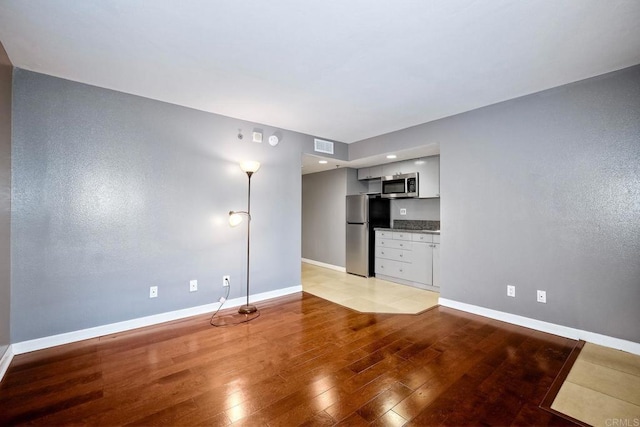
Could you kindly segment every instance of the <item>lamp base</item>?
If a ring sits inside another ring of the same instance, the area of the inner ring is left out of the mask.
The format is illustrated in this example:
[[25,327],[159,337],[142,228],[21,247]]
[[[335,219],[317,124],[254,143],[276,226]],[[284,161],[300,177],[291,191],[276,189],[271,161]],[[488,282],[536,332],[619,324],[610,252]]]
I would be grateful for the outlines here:
[[243,305],[239,307],[238,312],[238,313],[243,314],[249,314],[254,313],[257,311],[257,307],[253,305]]

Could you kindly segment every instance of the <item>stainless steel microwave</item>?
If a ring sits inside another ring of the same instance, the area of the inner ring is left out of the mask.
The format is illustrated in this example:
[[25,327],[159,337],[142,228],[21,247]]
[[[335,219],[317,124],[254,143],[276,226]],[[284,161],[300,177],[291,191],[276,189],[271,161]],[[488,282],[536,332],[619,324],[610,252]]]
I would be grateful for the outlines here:
[[418,185],[418,172],[414,173],[410,173],[390,176],[385,176],[381,177],[381,197],[388,198],[415,198],[419,196]]

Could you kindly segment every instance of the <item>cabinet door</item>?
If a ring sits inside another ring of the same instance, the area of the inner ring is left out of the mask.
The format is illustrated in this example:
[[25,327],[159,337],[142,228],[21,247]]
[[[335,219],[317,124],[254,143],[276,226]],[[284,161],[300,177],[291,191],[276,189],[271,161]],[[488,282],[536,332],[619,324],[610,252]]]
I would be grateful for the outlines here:
[[392,248],[399,249],[407,250],[411,250],[411,242],[409,241],[390,239],[386,238],[382,238],[376,241],[376,246]]
[[367,180],[379,178],[382,176],[382,165],[377,165],[379,166],[374,166],[366,168],[362,168],[358,169],[358,180]]
[[440,287],[440,257],[439,253],[440,249],[440,244],[433,244],[433,268],[432,266],[433,274],[433,283],[432,285],[436,287]]
[[416,242],[430,243],[433,241],[433,237],[431,234],[417,233],[413,233],[412,236],[412,240]]
[[412,233],[405,231],[400,232],[395,230],[392,234],[394,240],[400,240],[411,241],[412,239]]
[[416,172],[416,167],[413,163],[413,161],[401,161],[399,162],[395,162],[382,165],[382,176],[389,176],[409,173]]
[[382,176],[390,176],[398,174],[397,162],[391,162],[393,163],[389,163],[382,165]]
[[374,179],[379,178],[382,176],[382,165],[376,165],[378,166],[373,166],[369,168],[369,173],[368,175],[370,179]]
[[420,159],[418,172],[419,174],[419,198],[435,198],[440,197],[440,169],[439,165],[440,161],[440,156],[431,156]]
[[375,231],[376,241],[376,245],[380,244],[379,243],[379,240],[384,239],[392,239],[392,233],[391,231],[381,230],[377,230]]
[[381,258],[375,258],[375,273],[384,275],[392,277],[400,278],[408,280],[407,273],[411,265],[403,262],[392,260],[385,259]]
[[408,274],[408,279],[412,281],[428,285],[432,285],[432,267],[433,249],[431,243],[412,242],[412,262]]
[[370,174],[369,173],[370,168],[362,168],[357,170],[359,171],[357,172],[358,176],[358,180],[367,180]]
[[388,248],[377,246],[375,249],[375,257],[385,259],[403,262],[408,263],[412,263],[412,251],[405,250],[392,248]]

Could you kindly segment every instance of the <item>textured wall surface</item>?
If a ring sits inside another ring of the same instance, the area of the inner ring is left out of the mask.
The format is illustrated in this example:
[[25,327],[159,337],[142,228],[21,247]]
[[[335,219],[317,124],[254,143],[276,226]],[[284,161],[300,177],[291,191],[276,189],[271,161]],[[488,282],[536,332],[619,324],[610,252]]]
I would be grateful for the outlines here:
[[318,173],[306,174],[302,176],[302,257],[308,259],[341,267],[345,267],[345,235],[346,231],[345,218],[347,187],[347,169],[338,169]]
[[[449,133],[441,144],[441,191],[448,196],[442,199],[442,296],[450,299],[633,341],[640,342],[640,180],[640,66],[485,108],[450,119],[447,123]],[[536,303],[536,289],[547,290],[547,304]],[[505,296],[507,284],[516,285],[516,299]]]
[[11,214],[11,128],[12,78],[13,67],[1,43],[0,46],[0,358],[4,354],[10,343],[11,317],[10,318],[11,274],[10,240]]
[[308,259],[336,266],[345,267],[346,231],[346,195],[365,193],[368,187],[365,182],[357,181],[357,169],[345,168],[310,174],[303,175],[302,180],[302,257]]
[[[231,298],[245,296],[245,227],[230,228],[227,224],[228,210],[246,209],[247,176],[236,166],[240,160],[255,159],[263,164],[252,180],[252,294],[300,285],[301,147],[309,145],[310,136],[282,130],[281,143],[276,147],[249,141],[254,124],[17,69],[14,74],[14,126],[12,252],[12,340],[17,342],[214,302],[223,294],[222,275],[231,274]],[[188,290],[189,279],[199,280],[199,291],[191,294]],[[159,285],[159,298],[149,299],[149,286]],[[245,138],[241,141],[236,138],[239,129],[243,129]],[[268,136],[276,129],[260,126]]]
[[[437,142],[441,148],[441,198],[441,295],[449,299],[633,341],[640,342],[640,195],[640,66],[630,68],[352,144],[350,148],[351,159],[383,153],[391,147],[402,149]],[[536,303],[536,289],[547,290],[547,304]],[[505,296],[507,284],[516,285],[516,299]]]

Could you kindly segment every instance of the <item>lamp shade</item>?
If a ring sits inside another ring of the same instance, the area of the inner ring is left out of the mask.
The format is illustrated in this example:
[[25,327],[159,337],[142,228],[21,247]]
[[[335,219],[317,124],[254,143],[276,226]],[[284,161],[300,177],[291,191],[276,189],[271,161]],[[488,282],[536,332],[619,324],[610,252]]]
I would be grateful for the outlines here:
[[241,163],[240,162],[240,167],[243,172],[250,173],[254,173],[258,171],[260,167],[260,163],[256,161],[245,161]]
[[243,219],[241,214],[232,211],[232,212],[229,213],[229,226],[234,227],[242,223]]

